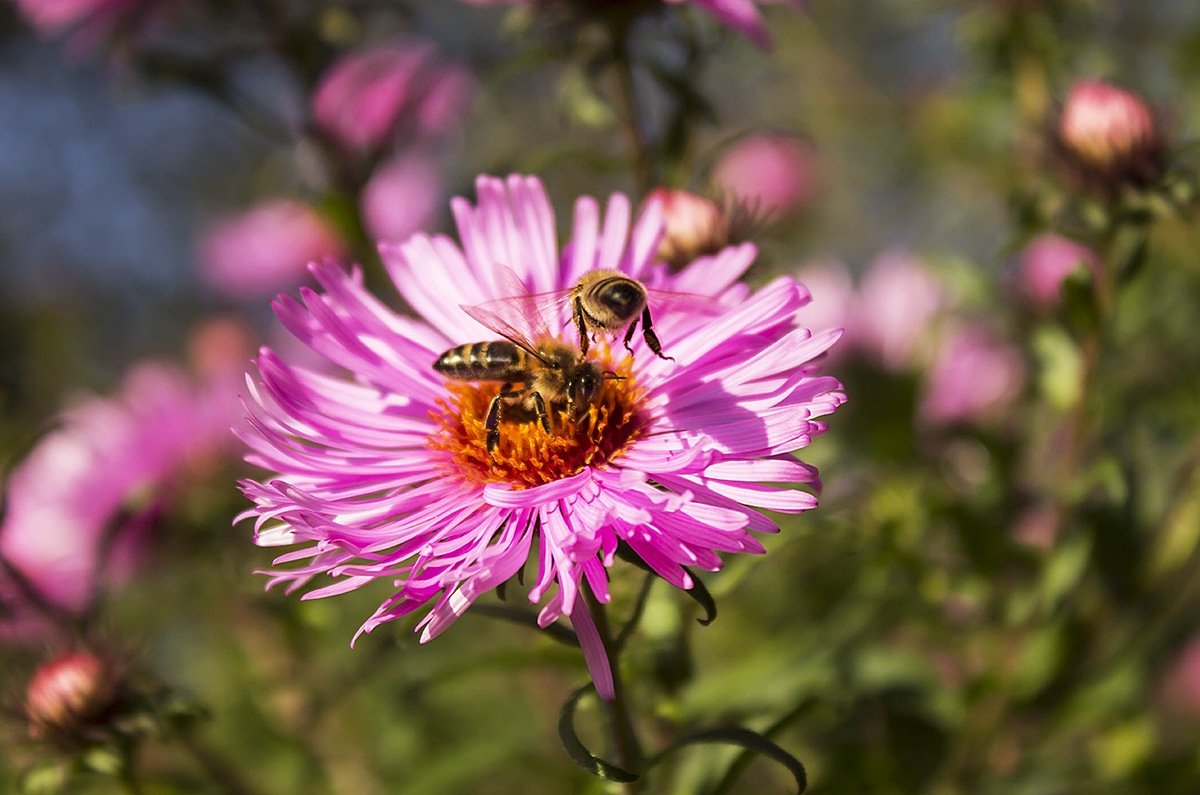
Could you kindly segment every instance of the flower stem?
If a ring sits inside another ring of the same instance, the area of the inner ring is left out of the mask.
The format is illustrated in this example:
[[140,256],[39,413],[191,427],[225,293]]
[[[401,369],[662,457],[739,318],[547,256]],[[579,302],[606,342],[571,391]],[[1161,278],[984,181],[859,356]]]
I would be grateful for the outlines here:
[[254,795],[255,790],[246,783],[232,766],[196,737],[192,732],[184,731],[179,734],[180,745],[190,754],[207,776],[220,790],[228,795]]
[[[600,603],[588,588],[582,589],[588,608],[602,640],[612,673],[614,696],[612,700],[600,700],[604,711],[606,733],[618,766],[632,772],[640,772],[643,758],[640,746],[629,710],[623,681],[620,674],[619,661],[604,604]],[[621,784],[621,792],[631,795],[639,790],[638,782]]]
[[633,70],[633,64],[627,41],[628,31],[626,25],[614,25],[612,31],[612,56],[617,85],[616,98],[620,107],[621,127],[632,165],[635,182],[639,194],[643,196],[653,189],[655,181],[653,152],[642,127],[642,116],[638,102]]

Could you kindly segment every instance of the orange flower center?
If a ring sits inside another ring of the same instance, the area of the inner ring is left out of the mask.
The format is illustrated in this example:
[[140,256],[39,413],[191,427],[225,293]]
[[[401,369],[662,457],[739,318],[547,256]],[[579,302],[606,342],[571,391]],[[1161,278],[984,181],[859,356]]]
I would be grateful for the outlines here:
[[631,359],[627,357],[615,371],[621,378],[605,378],[588,408],[573,418],[564,404],[547,402],[550,431],[546,432],[536,418],[515,407],[499,423],[500,438],[495,450],[488,452],[486,420],[491,402],[501,387],[495,382],[468,383],[451,381],[446,385],[450,396],[438,401],[440,411],[430,412],[440,429],[430,436],[430,447],[449,452],[455,474],[475,483],[506,482],[517,488],[533,487],[572,476],[589,466],[601,466],[617,456],[640,435],[644,422],[639,409],[642,394],[632,374]]

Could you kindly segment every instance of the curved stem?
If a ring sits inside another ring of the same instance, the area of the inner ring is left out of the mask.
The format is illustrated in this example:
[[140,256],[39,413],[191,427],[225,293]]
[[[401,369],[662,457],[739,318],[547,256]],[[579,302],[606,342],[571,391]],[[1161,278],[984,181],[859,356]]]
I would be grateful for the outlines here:
[[631,162],[636,186],[640,195],[643,196],[655,187],[654,158],[651,146],[642,127],[643,120],[638,101],[632,60],[627,41],[627,27],[615,25],[612,31],[612,56],[617,85],[616,98],[619,105],[622,131]]
[[[613,700],[601,700],[606,732],[618,766],[636,772],[642,769],[643,756],[629,710],[623,681],[621,677],[618,656],[604,605],[598,601],[588,588],[581,588],[588,608],[602,640],[612,673],[614,693]],[[621,783],[622,792],[631,795],[637,792],[639,782]]]

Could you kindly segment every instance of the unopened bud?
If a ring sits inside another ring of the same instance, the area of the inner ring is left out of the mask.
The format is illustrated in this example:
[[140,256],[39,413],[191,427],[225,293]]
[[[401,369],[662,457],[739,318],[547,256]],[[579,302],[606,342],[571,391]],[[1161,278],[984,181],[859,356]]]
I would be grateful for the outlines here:
[[715,202],[702,196],[685,191],[660,188],[653,191],[647,199],[660,201],[663,211],[665,231],[658,252],[660,258],[673,266],[679,267],[690,262],[698,257],[718,251],[729,243],[729,230],[725,215]]
[[119,690],[118,673],[114,664],[99,654],[86,650],[75,650],[56,657],[45,663],[36,671],[27,689],[25,708],[31,735],[35,738],[71,744],[73,740],[85,738],[92,728],[99,724],[117,701]]
[[1018,284],[1021,291],[1028,302],[1036,308],[1049,310],[1060,303],[1063,282],[1076,271],[1083,267],[1095,274],[1100,267],[1098,259],[1092,250],[1067,238],[1047,233],[1033,238],[1021,253],[1019,260]]
[[1153,115],[1143,100],[1134,94],[1099,80],[1084,80],[1077,83],[1070,92],[1060,117],[1057,133],[1063,155],[1085,180],[1093,183],[1100,181],[1110,186],[1123,183],[1149,184],[1162,174],[1163,138]]

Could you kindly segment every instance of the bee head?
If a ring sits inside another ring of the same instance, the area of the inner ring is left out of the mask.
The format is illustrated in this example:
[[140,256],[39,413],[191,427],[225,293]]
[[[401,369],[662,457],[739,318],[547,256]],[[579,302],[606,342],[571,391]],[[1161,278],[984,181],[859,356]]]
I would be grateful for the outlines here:
[[568,385],[568,390],[571,404],[574,412],[579,413],[585,410],[591,404],[604,380],[603,376],[597,367],[591,363],[587,363],[579,368],[574,377]]
[[644,299],[644,294],[637,284],[627,279],[613,279],[602,291],[598,297],[600,301],[616,315],[622,319],[626,319],[632,316],[640,309]]

